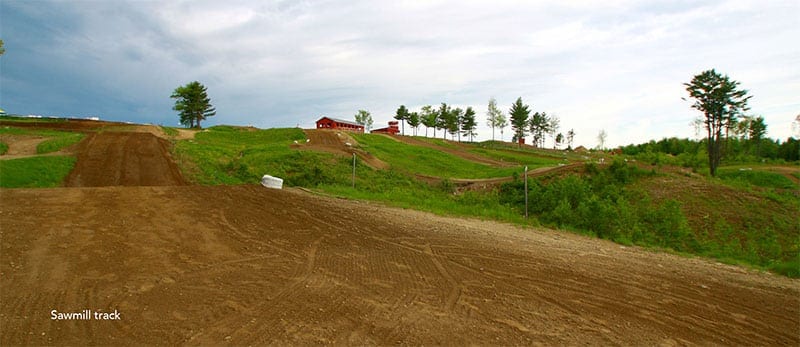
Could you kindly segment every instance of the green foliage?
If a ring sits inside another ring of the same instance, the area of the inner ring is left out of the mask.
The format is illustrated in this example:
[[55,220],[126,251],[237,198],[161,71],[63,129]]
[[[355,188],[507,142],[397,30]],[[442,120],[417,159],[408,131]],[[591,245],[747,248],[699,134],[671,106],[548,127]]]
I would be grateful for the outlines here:
[[691,106],[704,114],[703,124],[705,124],[707,134],[710,174],[716,176],[716,169],[719,165],[723,154],[722,149],[723,131],[732,128],[735,124],[739,115],[748,109],[747,103],[751,96],[747,96],[747,90],[738,90],[739,82],[731,79],[727,76],[717,73],[713,68],[694,76],[690,82],[684,84],[690,97],[696,100]]
[[528,123],[528,118],[530,114],[529,106],[524,104],[523,103],[521,97],[519,97],[512,106],[509,111],[510,122],[512,127],[515,133],[515,138],[516,140],[520,139],[524,137],[526,133],[526,127]]
[[72,169],[75,163],[76,159],[70,156],[40,156],[34,157],[6,160],[0,160],[0,187],[7,188],[22,188],[55,187],[60,186],[64,179]]
[[210,99],[207,94],[207,88],[198,81],[193,81],[184,86],[180,86],[176,88],[170,98],[176,99],[173,110],[179,111],[180,123],[188,127],[201,127],[201,121],[216,114],[215,110],[210,103]]
[[475,112],[472,107],[468,107],[465,111],[461,123],[461,130],[463,135],[469,138],[470,142],[472,142],[475,135],[477,135],[476,128],[477,130],[477,122],[475,116]]
[[[727,261],[765,266],[787,276],[797,276],[797,255],[800,250],[800,226],[794,217],[779,216],[749,216],[747,224],[741,229],[716,216],[707,216],[711,224],[709,230],[701,225],[691,226],[682,208],[683,204],[677,200],[667,199],[657,203],[652,202],[645,193],[632,189],[630,183],[652,175],[618,161],[603,170],[592,164],[587,166],[585,176],[572,175],[547,181],[535,180],[529,183],[529,210],[531,214],[547,225],[576,230],[624,244],[634,244],[672,249],[681,252],[705,255]],[[524,182],[516,181],[502,185],[499,194],[499,202],[511,207],[520,214],[524,214]],[[800,205],[795,197],[793,201],[781,201],[796,208]]]
[[783,175],[777,173],[748,169],[729,169],[720,169],[717,176],[724,181],[733,185],[746,187],[751,185],[764,188],[787,189],[800,189],[797,184]]
[[5,143],[4,142],[0,142],[0,155],[3,155],[7,153],[9,149],[8,145]]
[[364,126],[367,131],[371,130],[371,129],[373,125],[373,120],[370,112],[365,110],[358,110],[357,114],[354,117],[356,123]]
[[492,128],[492,142],[495,138],[495,128],[502,128],[507,126],[507,121],[503,113],[497,106],[496,98],[491,97],[488,103],[487,113],[487,125]]
[[404,105],[400,105],[395,114],[394,119],[401,121],[402,125],[402,130],[401,134],[405,135],[404,134],[404,127],[405,121],[409,120],[410,116],[410,112],[408,110]]

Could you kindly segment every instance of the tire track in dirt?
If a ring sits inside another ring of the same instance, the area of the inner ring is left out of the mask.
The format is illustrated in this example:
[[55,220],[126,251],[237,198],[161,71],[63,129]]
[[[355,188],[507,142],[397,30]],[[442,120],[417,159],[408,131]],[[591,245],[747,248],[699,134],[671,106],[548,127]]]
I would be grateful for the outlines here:
[[[184,344],[239,345],[290,344],[532,345],[595,344],[653,345],[669,344],[797,345],[800,341],[800,281],[793,280],[702,260],[652,252],[559,232],[518,228],[498,223],[447,218],[360,202],[325,198],[291,190],[276,191],[257,186],[206,187],[179,186],[171,187],[122,187],[1,190],[0,274],[0,345],[36,344],[101,345]],[[113,322],[50,321],[49,309],[69,310],[120,310],[124,320]]]
[[184,185],[185,181],[176,165],[171,159],[167,149],[169,145],[166,141],[149,133],[127,132],[112,132],[108,131],[89,135],[79,146],[77,163],[66,179],[65,185],[71,187],[132,186],[167,186]]

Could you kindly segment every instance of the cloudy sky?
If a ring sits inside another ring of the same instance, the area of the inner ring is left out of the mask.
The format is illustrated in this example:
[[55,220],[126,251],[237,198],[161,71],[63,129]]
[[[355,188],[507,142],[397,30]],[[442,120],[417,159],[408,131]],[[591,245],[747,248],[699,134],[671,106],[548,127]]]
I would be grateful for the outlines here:
[[671,136],[694,137],[690,123],[699,113],[689,108],[683,84],[702,71],[713,67],[739,81],[752,94],[751,113],[765,116],[770,137],[784,139],[791,135],[791,122],[800,111],[800,3],[796,1],[369,1],[27,1],[1,0],[0,5],[0,36],[5,42],[6,53],[0,58],[0,106],[9,113],[71,116],[178,125],[169,94],[178,86],[196,80],[206,85],[218,114],[208,124],[254,125],[260,127],[312,126],[320,114],[349,119],[360,109],[370,110],[377,126],[382,126],[402,103],[414,111],[424,105],[444,102],[459,107],[474,106],[480,118],[479,139],[492,137],[484,119],[488,98],[495,97],[505,112],[518,96],[534,110],[559,116],[563,133],[573,127],[577,143],[595,147],[599,130],[606,129],[610,146]]

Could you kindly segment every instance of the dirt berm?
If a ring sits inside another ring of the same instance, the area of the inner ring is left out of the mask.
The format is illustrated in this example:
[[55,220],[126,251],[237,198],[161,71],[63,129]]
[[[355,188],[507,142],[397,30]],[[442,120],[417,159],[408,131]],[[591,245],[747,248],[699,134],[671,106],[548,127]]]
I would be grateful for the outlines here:
[[79,144],[77,163],[65,181],[65,185],[71,187],[132,186],[172,186],[186,184],[179,169],[171,159],[168,150],[169,143],[165,140],[144,132],[121,132],[103,131],[105,132],[92,133]]
[[[317,196],[294,190],[271,190],[258,186],[177,186],[32,189],[1,189],[0,214],[0,345],[286,345],[579,345],[772,345],[797,346],[800,342],[800,281],[707,261],[638,249],[555,231],[518,228],[499,223],[438,217],[430,214]],[[59,320],[56,312],[118,312],[120,320]],[[98,178],[89,182],[110,183],[118,181]],[[132,146],[143,138],[133,137],[126,140]]]

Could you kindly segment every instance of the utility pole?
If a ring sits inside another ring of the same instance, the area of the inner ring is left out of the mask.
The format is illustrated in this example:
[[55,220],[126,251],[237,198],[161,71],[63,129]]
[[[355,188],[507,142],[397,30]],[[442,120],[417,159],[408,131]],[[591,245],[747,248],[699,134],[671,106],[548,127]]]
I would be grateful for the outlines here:
[[528,183],[527,176],[528,166],[525,166],[524,171],[524,177],[525,197],[525,217],[527,220],[528,216]]

